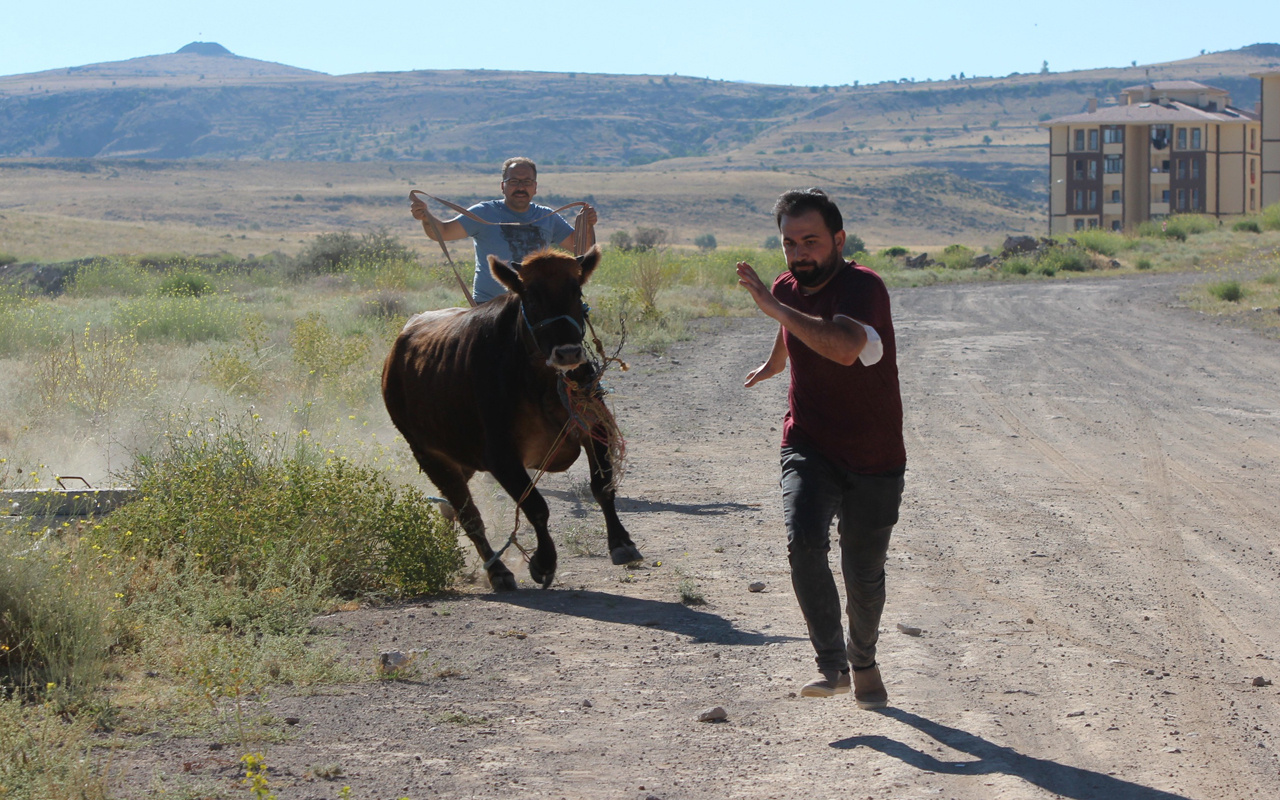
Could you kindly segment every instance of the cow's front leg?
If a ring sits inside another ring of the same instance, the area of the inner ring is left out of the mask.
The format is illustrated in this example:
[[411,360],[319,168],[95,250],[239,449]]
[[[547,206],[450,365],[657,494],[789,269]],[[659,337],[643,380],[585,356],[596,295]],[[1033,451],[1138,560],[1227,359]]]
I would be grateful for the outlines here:
[[643,560],[643,556],[633,542],[618,516],[615,505],[616,488],[614,484],[614,472],[607,444],[602,443],[593,436],[589,440],[587,450],[592,494],[602,510],[605,519],[608,545],[610,552],[611,562],[616,565],[632,564]]
[[558,561],[557,551],[548,531],[549,510],[545,500],[533,485],[528,473],[518,459],[505,460],[493,469],[492,474],[508,494],[516,501],[535,531],[537,545],[529,564],[531,579],[543,588],[548,588],[554,579]]

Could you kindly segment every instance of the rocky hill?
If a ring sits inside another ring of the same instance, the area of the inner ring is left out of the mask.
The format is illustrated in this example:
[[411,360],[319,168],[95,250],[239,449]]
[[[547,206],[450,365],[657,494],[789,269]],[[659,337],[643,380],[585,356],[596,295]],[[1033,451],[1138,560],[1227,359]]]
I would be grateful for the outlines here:
[[557,164],[626,166],[679,158],[721,156],[770,162],[775,156],[824,152],[849,156],[880,149],[941,151],[1009,141],[1011,130],[1039,138],[1038,119],[1082,109],[1088,97],[1113,98],[1120,88],[1147,79],[1196,79],[1230,89],[1237,105],[1251,107],[1259,89],[1248,73],[1280,64],[1280,46],[1265,44],[1152,66],[998,77],[955,76],[952,80],[829,87],[771,86],[680,77],[479,71],[426,71],[335,76],[237,56],[214,43],[192,43],[176,53],[0,78],[0,157],[351,160],[491,162],[518,151]]

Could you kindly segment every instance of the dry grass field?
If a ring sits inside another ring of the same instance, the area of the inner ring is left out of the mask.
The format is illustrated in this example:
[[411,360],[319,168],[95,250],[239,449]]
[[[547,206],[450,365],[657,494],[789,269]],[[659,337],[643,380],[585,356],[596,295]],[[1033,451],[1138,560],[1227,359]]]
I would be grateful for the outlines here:
[[[318,233],[384,227],[424,253],[439,252],[408,214],[408,191],[414,188],[463,204],[499,196],[498,166],[448,166],[428,163],[32,161],[0,161],[0,250],[27,261],[53,261],[97,255],[165,252],[255,254],[277,251],[294,254]],[[722,245],[759,245],[775,231],[769,210],[775,197],[789,188],[819,186],[834,194],[846,214],[846,226],[873,247],[939,248],[956,241],[975,246],[998,243],[1007,233],[1042,233],[1046,226],[1044,210],[950,174],[885,154],[770,169],[732,164],[660,162],[642,167],[592,168],[547,166],[540,171],[540,201],[555,205],[588,198],[600,209],[599,237],[606,240],[613,231],[643,226],[664,228],[675,246],[690,246],[699,234],[712,233]]]

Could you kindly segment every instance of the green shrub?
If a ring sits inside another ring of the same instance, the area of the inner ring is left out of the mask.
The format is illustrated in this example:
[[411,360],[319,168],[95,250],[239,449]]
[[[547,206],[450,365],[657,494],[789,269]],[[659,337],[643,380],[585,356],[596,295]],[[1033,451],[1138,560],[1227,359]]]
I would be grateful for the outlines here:
[[609,242],[610,246],[615,249],[623,252],[632,251],[634,244],[630,233],[624,230],[620,230],[614,232],[610,237]]
[[710,233],[705,233],[698,236],[694,239],[694,243],[699,249],[705,251],[717,249],[717,241],[715,236]]
[[137,265],[121,259],[96,259],[92,263],[82,266],[76,271],[67,288],[67,295],[79,298],[90,298],[115,295],[134,297],[154,292],[157,285],[156,276],[144,270]]
[[207,276],[197,273],[184,272],[171,274],[162,279],[158,288],[159,294],[176,297],[198,297],[212,292],[214,288],[213,283]]
[[456,534],[425,495],[413,488],[392,486],[382,473],[335,456],[325,458],[304,433],[292,447],[253,421],[237,424],[217,420],[166,435],[156,453],[141,456],[125,479],[139,489],[141,498],[120,508],[95,529],[99,544],[109,553],[170,562],[175,574],[206,574],[237,586],[255,602],[237,601],[225,616],[247,626],[245,619],[262,613],[262,598],[308,598],[330,593],[346,597],[373,594],[402,596],[441,591],[463,565]]
[[1271,272],[1265,274],[1258,278],[1259,283],[1267,285],[1274,285],[1280,282],[1280,272]]
[[1191,214],[1174,214],[1160,221],[1149,220],[1140,224],[1138,228],[1138,235],[1148,237],[1161,237],[1185,242],[1189,236],[1208,232],[1218,228],[1218,223],[1216,219],[1207,215]]
[[1262,229],[1260,223],[1255,219],[1244,219],[1236,222],[1233,226],[1233,231],[1238,232],[1244,232],[1261,233]]
[[1247,294],[1238,281],[1231,280],[1209,284],[1207,289],[1210,294],[1220,300],[1227,302],[1238,302]]
[[1034,263],[1031,259],[1021,256],[1014,256],[1002,261],[1000,265],[1000,270],[1008,274],[1027,275],[1031,273],[1035,267]]
[[1137,245],[1135,241],[1118,233],[1097,229],[1072,233],[1070,237],[1074,239],[1078,245],[1086,250],[1109,257],[1114,257],[1123,251],[1131,249]]
[[19,258],[12,253],[4,251],[0,251],[0,266],[7,266],[18,262]]
[[1276,230],[1280,230],[1280,203],[1276,203],[1264,208],[1259,215],[1258,219],[1262,228],[1269,231]]
[[153,295],[139,298],[122,304],[112,313],[112,325],[118,329],[133,332],[139,342],[183,342],[188,344],[213,340],[224,341],[232,338],[237,334],[243,316],[241,310],[225,298],[215,295],[202,297]]
[[412,251],[384,228],[376,228],[357,237],[349,232],[328,233],[317,236],[294,260],[289,273],[295,279],[311,276],[349,272],[358,267],[399,262],[416,262],[416,257]]
[[[1052,248],[1044,252],[1038,260],[1038,270],[1046,274],[1054,274],[1058,271],[1069,271],[1082,272],[1093,268],[1093,263],[1087,254],[1081,248],[1064,247],[1060,248]],[[1054,272],[1045,272],[1051,268]]]
[[762,249],[767,250],[778,250],[781,246],[781,241],[779,236],[774,235],[766,237],[763,243]]
[[85,696],[103,680],[109,649],[113,642],[113,599],[101,553],[70,536],[66,541],[9,530],[0,530],[0,685],[7,684],[42,692],[55,691],[64,704]]
[[1141,270],[1147,270],[1151,269],[1153,265],[1150,259],[1144,256],[1145,257],[1140,257],[1136,260],[1135,265],[1136,269]]
[[882,255],[890,257],[899,257],[907,255],[909,252],[907,248],[899,246],[891,246],[881,251]]
[[976,253],[972,249],[960,244],[953,244],[947,246],[937,260],[949,269],[972,269]]

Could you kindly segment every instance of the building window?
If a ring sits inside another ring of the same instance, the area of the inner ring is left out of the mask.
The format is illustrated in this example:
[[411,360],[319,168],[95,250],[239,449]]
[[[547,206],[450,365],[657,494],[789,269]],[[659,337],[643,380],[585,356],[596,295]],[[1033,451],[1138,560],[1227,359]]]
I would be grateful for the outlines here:
[[1098,176],[1098,162],[1095,158],[1088,161],[1088,177],[1092,180],[1096,180]]
[[1077,218],[1074,222],[1076,232],[1077,231],[1084,230],[1085,220]]
[[1252,211],[1256,210],[1256,189],[1251,188],[1249,191],[1249,210]]
[[1089,201],[1088,210],[1093,211],[1097,209],[1097,196],[1098,194],[1096,190],[1089,190],[1088,197]]
[[1202,130],[1198,128],[1191,128],[1191,150],[1198,150],[1202,148]]
[[1180,159],[1176,159],[1176,179],[1185,179],[1186,175],[1186,163],[1185,159],[1178,158]]
[[1152,147],[1156,150],[1164,150],[1168,145],[1170,137],[1170,128],[1166,125],[1153,125],[1151,128],[1151,139]]
[[1166,189],[1162,191],[1161,202],[1166,204],[1170,202],[1170,191]]
[[1122,200],[1121,190],[1112,190],[1111,197],[1111,203],[1120,203]]
[[1249,150],[1256,150],[1256,139],[1257,129],[1252,127],[1250,129],[1250,141]]
[[1162,161],[1161,165],[1160,172],[1164,173],[1168,173],[1170,170],[1170,161],[1166,159]]
[[1075,131],[1075,139],[1074,150],[1079,151],[1083,151],[1084,149],[1085,138],[1084,140],[1085,132],[1082,128]]
[[1091,129],[1089,132],[1089,150],[1094,151],[1098,150],[1099,134],[1098,129]]
[[1098,220],[1095,218],[1090,218],[1088,221],[1088,229],[1094,229],[1098,227]]
[[1085,175],[1084,170],[1084,159],[1075,159],[1074,164],[1073,175],[1076,180],[1083,180]]
[[1190,162],[1190,177],[1197,180],[1200,176],[1200,163],[1198,159],[1192,159]]
[[1103,129],[1103,141],[1108,144],[1119,143],[1123,143],[1124,139],[1124,129],[1121,127],[1108,127]]
[[1073,200],[1074,198],[1073,210],[1078,211],[1082,211],[1084,208],[1084,190],[1075,190]]
[[1120,220],[1113,220],[1112,223],[1111,230],[1115,232],[1120,232],[1122,229],[1122,224]]
[[1177,209],[1180,211],[1186,211],[1186,189],[1177,189]]
[[1119,155],[1107,155],[1104,161],[1104,172],[1108,174],[1123,173],[1123,157]]
[[1187,149],[1187,129],[1182,127],[1176,128],[1176,149],[1181,150]]
[[1250,159],[1249,163],[1250,169],[1250,184],[1252,185],[1256,184],[1256,160]]
[[1198,211],[1202,210],[1200,200],[1200,189],[1192,189],[1190,192],[1190,210],[1194,211]]

